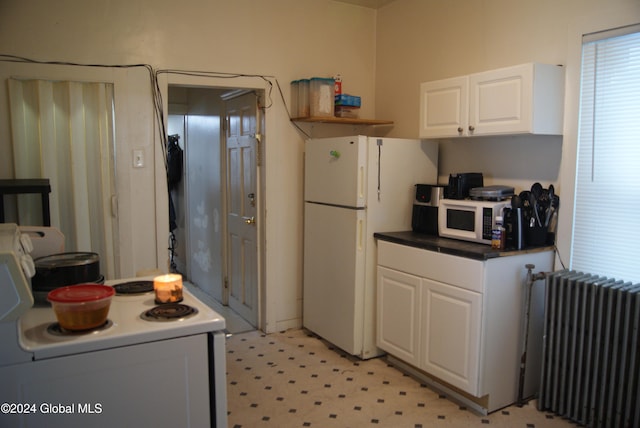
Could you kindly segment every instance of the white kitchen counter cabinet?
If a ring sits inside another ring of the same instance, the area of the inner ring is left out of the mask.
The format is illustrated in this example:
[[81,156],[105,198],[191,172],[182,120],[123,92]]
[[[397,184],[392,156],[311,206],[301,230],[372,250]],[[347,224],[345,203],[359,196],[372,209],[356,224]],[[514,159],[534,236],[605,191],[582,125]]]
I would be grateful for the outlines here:
[[475,396],[480,395],[478,376],[480,359],[479,354],[481,335],[482,315],[482,294],[428,279],[423,279],[423,290],[421,306],[422,312],[420,321],[422,344],[421,367],[427,372]]
[[422,290],[420,277],[399,271],[378,266],[377,281],[378,296],[377,317],[378,321],[377,336],[377,346],[393,354],[412,365],[419,366],[420,362],[419,344],[421,295]]
[[422,83],[420,89],[420,125],[419,134],[421,138],[441,138],[514,134],[531,134],[558,135],[562,134],[563,116],[564,71],[562,67],[548,64],[528,63],[469,75]]
[[[516,402],[522,350],[522,329],[526,274],[525,264],[535,264],[535,271],[551,271],[554,251],[523,252],[504,253],[510,255],[479,260],[378,240],[377,315],[377,346],[388,353],[391,361],[482,413],[488,413]],[[534,287],[531,310],[525,391],[525,397],[533,395],[538,388],[541,352],[544,292],[543,283],[536,283]]]

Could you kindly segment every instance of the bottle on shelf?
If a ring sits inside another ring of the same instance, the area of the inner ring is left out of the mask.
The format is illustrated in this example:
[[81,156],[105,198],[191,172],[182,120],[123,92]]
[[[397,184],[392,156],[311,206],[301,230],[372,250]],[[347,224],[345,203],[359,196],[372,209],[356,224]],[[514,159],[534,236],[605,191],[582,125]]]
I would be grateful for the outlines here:
[[342,79],[340,74],[337,74],[334,78],[334,82],[335,96],[342,94]]
[[497,216],[495,222],[495,227],[492,232],[492,239],[491,244],[492,248],[501,250],[505,250],[506,236],[505,229],[503,223],[503,216]]

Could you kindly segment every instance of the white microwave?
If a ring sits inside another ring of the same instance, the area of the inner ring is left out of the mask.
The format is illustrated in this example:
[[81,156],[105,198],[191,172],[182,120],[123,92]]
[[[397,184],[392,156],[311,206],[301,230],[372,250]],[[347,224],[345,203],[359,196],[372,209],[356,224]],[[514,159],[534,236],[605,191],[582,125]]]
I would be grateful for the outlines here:
[[510,201],[492,201],[441,199],[438,214],[438,231],[440,236],[450,238],[463,240],[485,244],[491,244],[492,234],[497,216],[503,216],[503,208],[512,206]]

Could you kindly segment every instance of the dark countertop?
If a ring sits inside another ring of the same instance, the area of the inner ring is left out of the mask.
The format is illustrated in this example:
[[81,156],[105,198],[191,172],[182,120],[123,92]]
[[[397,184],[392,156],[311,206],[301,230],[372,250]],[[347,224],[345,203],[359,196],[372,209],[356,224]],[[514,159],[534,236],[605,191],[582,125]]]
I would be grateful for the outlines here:
[[501,251],[492,248],[488,245],[434,236],[408,231],[399,231],[397,232],[380,232],[374,233],[374,238],[385,241],[432,251],[479,260],[487,260],[493,258],[523,254],[534,252],[549,251],[554,249],[554,246],[535,247],[518,250]]

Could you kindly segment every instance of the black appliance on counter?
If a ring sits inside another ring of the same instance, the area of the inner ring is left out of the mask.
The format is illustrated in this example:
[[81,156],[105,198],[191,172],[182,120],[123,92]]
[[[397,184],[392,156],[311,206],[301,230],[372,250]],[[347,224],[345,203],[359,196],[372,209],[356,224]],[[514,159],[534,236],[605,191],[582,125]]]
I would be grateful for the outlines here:
[[90,283],[97,284],[103,284],[105,279],[100,273],[100,263],[98,254],[91,252],[64,252],[36,258],[34,261],[36,273],[31,280],[33,297],[37,303],[47,303],[47,296],[49,292],[57,288],[65,286]]
[[482,173],[475,173],[464,173],[450,174],[447,190],[445,197],[448,199],[456,199],[460,200],[470,197],[470,190],[473,188],[483,187],[484,183]]
[[412,212],[412,229],[414,232],[427,234],[429,235],[438,236],[438,208],[440,204],[440,200],[445,197],[446,186],[431,184],[416,184],[416,195]]
[[537,182],[531,186],[531,190],[525,190],[511,198],[511,208],[505,209],[504,218],[506,233],[506,248],[511,249],[521,249],[527,247],[537,247],[545,245],[554,245],[557,225],[558,211],[560,203],[560,197],[556,194],[554,186],[550,184],[548,189],[543,188],[541,184]]
[[525,244],[524,237],[524,220],[522,210],[522,208],[513,203],[515,198],[512,198],[512,204],[511,208],[505,208],[504,213],[504,224],[506,236],[505,243],[505,249],[512,250],[519,250],[523,249]]

